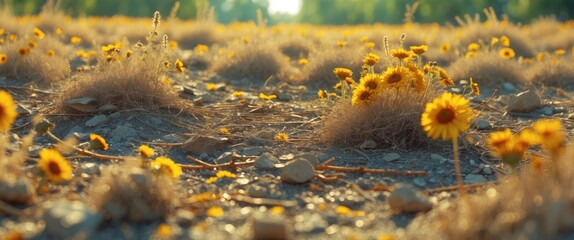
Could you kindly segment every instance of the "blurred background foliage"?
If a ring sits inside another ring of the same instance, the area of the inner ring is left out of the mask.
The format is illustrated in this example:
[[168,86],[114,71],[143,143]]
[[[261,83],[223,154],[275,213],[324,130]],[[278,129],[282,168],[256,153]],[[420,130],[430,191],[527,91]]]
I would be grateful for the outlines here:
[[[208,2],[214,9],[217,20],[222,23],[251,20],[256,21],[257,17],[256,10],[261,9],[264,18],[268,20],[268,24],[285,23],[303,23],[336,25],[341,24],[368,24],[379,22],[390,24],[402,23],[407,4],[413,4],[416,0],[302,0],[301,11],[295,15],[291,15],[279,13],[270,14],[268,10],[270,0],[179,0],[181,5],[177,17],[184,19],[195,19],[197,14],[197,8]],[[498,15],[507,14],[512,21],[527,23],[539,17],[552,15],[563,21],[570,19],[574,16],[574,0],[424,0],[418,0],[420,6],[414,16],[414,22],[425,23],[437,22],[443,24],[447,22],[454,22],[454,17],[469,14],[482,13],[482,9],[492,6]],[[101,16],[124,15],[136,17],[150,17],[154,11],[159,10],[165,17],[177,0],[61,0],[61,9],[73,16]],[[37,14],[46,0],[3,0],[16,15]],[[297,1],[295,0],[280,0],[284,1]]]

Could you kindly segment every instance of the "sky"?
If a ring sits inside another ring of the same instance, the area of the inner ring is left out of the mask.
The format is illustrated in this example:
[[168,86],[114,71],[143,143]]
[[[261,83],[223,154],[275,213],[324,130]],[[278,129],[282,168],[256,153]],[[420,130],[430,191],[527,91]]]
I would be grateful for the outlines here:
[[284,13],[293,15],[297,14],[300,9],[302,0],[269,0],[269,11],[271,14],[278,13]]

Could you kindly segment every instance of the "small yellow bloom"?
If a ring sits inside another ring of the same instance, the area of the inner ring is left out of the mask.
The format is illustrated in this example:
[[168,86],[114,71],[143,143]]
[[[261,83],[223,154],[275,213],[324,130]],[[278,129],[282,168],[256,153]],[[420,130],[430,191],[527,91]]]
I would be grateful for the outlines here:
[[167,224],[160,224],[156,230],[155,233],[156,236],[162,238],[168,238],[172,236],[173,234],[172,228]]
[[72,169],[66,159],[57,151],[53,149],[44,149],[39,152],[40,159],[38,162],[38,166],[44,174],[45,178],[52,182],[58,183],[72,179]]
[[298,64],[303,66],[307,64],[308,63],[308,59],[304,58],[298,60]]
[[35,37],[39,39],[43,39],[45,37],[45,33],[38,28],[34,28],[33,31]]
[[471,52],[467,52],[465,55],[465,58],[470,58],[474,57],[478,55],[478,52],[474,51],[469,51]]
[[205,182],[205,183],[210,184],[214,183],[219,179],[216,177],[212,177],[208,178]]
[[230,133],[228,129],[224,127],[220,127],[222,128],[219,128],[219,133],[222,135],[229,135]]
[[18,36],[14,34],[9,34],[8,37],[9,40],[14,42],[15,41],[18,39]]
[[146,158],[150,158],[154,154],[154,150],[148,146],[146,145],[142,145],[138,147],[139,155]]
[[17,113],[15,104],[13,98],[9,93],[2,90],[0,90],[0,132],[4,132],[8,131],[15,120],[18,114]]
[[449,51],[451,47],[450,43],[443,43],[440,48],[440,52],[443,53],[445,53]]
[[47,55],[51,57],[56,55],[56,53],[53,49],[49,49],[47,52]]
[[28,42],[28,46],[31,48],[34,48],[38,46],[38,45],[35,41],[31,40]]
[[440,97],[436,98],[431,102],[426,105],[425,110],[421,117],[421,125],[429,137],[436,139],[440,137],[444,140],[451,140],[457,138],[461,132],[466,131],[469,127],[473,114],[468,101],[462,96],[446,92]]
[[161,172],[165,172],[169,176],[174,179],[179,177],[182,173],[182,168],[178,165],[171,159],[166,157],[157,157],[155,160],[150,163],[150,168],[153,170],[157,170]]
[[399,66],[397,67],[390,67],[384,72],[382,76],[382,80],[383,84],[387,87],[399,88],[407,84],[409,78],[410,70],[404,67]]
[[499,38],[495,37],[492,37],[491,42],[491,46],[492,46],[496,45],[499,41]]
[[373,53],[368,53],[363,60],[364,65],[373,66],[377,63],[379,62],[380,57],[377,55]]
[[280,132],[276,134],[275,139],[276,141],[283,142],[287,142],[289,140],[289,136],[285,133],[284,132]]
[[561,121],[556,119],[543,119],[535,122],[532,126],[534,130],[538,135],[544,149],[545,149],[552,153],[559,153],[560,150],[565,142],[565,134],[562,127]]
[[273,94],[267,95],[263,93],[260,93],[259,96],[260,99],[267,100],[272,100],[277,98],[277,95]]
[[217,206],[213,206],[206,210],[206,215],[210,217],[219,217],[224,215],[224,211],[221,207]]
[[58,36],[62,36],[64,34],[62,29],[58,27],[57,27],[54,32],[56,32],[54,33]]
[[563,49],[558,49],[554,51],[554,54],[560,56],[565,54],[567,52]]
[[82,41],[82,39],[81,38],[76,36],[72,36],[70,39],[70,42],[75,45],[79,45]]
[[19,48],[19,50],[18,51],[21,56],[25,56],[29,54],[31,51],[31,49],[26,47],[22,47],[24,48]]
[[0,54],[0,64],[3,64],[7,62],[8,58],[9,57],[5,54]]
[[383,77],[379,74],[367,74],[360,79],[360,84],[358,85],[361,85],[370,90],[377,92],[382,90],[383,81]]
[[213,83],[207,83],[206,85],[206,89],[210,91],[213,91],[217,89],[217,84]]
[[340,79],[343,80],[347,78],[352,77],[353,72],[349,69],[345,68],[335,68],[333,71],[336,76]]
[[349,208],[345,206],[341,206],[341,205],[336,207],[335,212],[340,215],[346,215],[352,212],[353,211]]
[[411,52],[410,52],[406,50],[401,48],[402,49],[394,49],[390,51],[390,53],[392,56],[402,60],[403,59],[410,57],[411,57]]
[[175,64],[175,68],[180,72],[184,72],[186,69],[183,64],[183,63],[180,59],[176,59]]
[[328,95],[327,91],[323,90],[318,90],[318,92],[317,93],[319,98],[324,99],[328,97]]
[[503,47],[509,47],[510,45],[510,40],[506,35],[505,37],[504,35],[500,37],[500,41]]
[[[106,53],[110,54],[120,49],[114,44],[109,44],[101,47],[101,51]],[[75,37],[73,37],[72,36],[71,41],[75,41],[80,44],[81,40],[80,38],[75,39]],[[78,41],[79,39],[79,43]]]
[[424,45],[420,45],[418,46],[411,46],[410,48],[412,52],[418,55],[424,54],[428,49],[428,46]]
[[105,139],[99,135],[97,134],[93,134],[93,133],[89,135],[90,141],[90,148],[94,150],[102,150],[107,151],[109,147],[109,146]]
[[339,40],[338,42],[337,40],[337,45],[342,48],[346,46],[348,44],[347,41],[345,41]]
[[365,45],[366,48],[371,50],[375,48],[376,44],[373,42],[366,42]]
[[480,89],[478,83],[475,83],[472,79],[471,77],[470,80],[470,85],[472,92],[475,96],[479,96],[480,94]]
[[285,212],[285,208],[282,206],[276,206],[272,207],[269,211],[273,214],[280,215],[284,213]]
[[195,46],[194,49],[193,49],[196,54],[201,55],[202,55],[209,51],[209,46],[203,44],[199,44]]
[[169,41],[168,43],[168,47],[171,49],[176,49],[178,47],[178,43],[175,41]]
[[513,49],[507,47],[500,50],[500,56],[505,59],[511,59],[515,57],[515,53]]
[[238,98],[242,98],[244,94],[244,92],[242,91],[234,91],[232,94],[232,96]]
[[224,170],[219,170],[221,171],[216,172],[216,177],[219,178],[237,178],[237,175],[228,171]]
[[354,88],[353,95],[351,101],[354,106],[362,106],[371,104],[375,99],[376,98],[376,94],[374,91],[367,88],[365,86],[359,85],[355,90]]
[[473,43],[475,42],[471,43],[468,46],[468,51],[471,52],[479,51],[481,47],[480,46],[478,43]]

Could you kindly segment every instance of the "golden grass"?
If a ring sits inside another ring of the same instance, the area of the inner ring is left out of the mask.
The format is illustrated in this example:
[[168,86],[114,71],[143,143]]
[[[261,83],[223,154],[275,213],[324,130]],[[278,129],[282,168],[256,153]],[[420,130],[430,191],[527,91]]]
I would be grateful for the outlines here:
[[479,52],[477,56],[469,58],[460,58],[454,62],[446,69],[453,80],[457,81],[463,79],[469,79],[471,76],[476,82],[482,86],[493,87],[500,87],[505,82],[509,82],[518,85],[524,85],[527,81],[527,77],[525,74],[525,66],[512,59],[510,61],[500,57],[498,52]]

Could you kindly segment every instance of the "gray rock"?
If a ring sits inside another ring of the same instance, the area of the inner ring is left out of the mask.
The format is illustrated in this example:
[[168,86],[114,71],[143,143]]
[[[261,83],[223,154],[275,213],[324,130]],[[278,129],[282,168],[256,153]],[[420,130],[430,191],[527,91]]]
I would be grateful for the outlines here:
[[258,155],[265,151],[266,151],[266,149],[261,147],[247,147],[249,148],[245,148],[241,153],[241,155],[251,156],[255,155]]
[[285,240],[290,239],[287,225],[287,221],[283,215],[280,214],[262,213],[260,214],[256,214],[252,220],[252,239],[268,239]]
[[516,95],[510,95],[508,99],[507,108],[508,111],[515,112],[527,113],[542,107],[542,101],[538,95],[532,90],[527,90],[529,91],[522,92]]
[[299,155],[296,157],[302,159],[306,160],[314,166],[318,165],[319,163],[319,159],[317,155],[310,153],[306,153],[304,154]]
[[98,165],[94,163],[86,163],[82,165],[83,172],[89,175],[96,175],[100,174],[100,169],[99,165]]
[[9,177],[4,181],[0,182],[0,200],[10,203],[19,204],[26,204],[32,202],[36,194],[34,186],[30,182],[27,178],[21,178],[17,179]]
[[112,140],[117,142],[120,141],[127,140],[133,138],[137,136],[137,131],[132,128],[126,125],[118,125],[112,132]]
[[465,176],[464,180],[463,180],[465,184],[473,184],[486,182],[487,180],[484,176],[476,174],[469,174]]
[[89,238],[103,219],[101,215],[93,210],[89,209],[87,205],[79,201],[72,201],[60,200],[56,202],[49,202],[44,205],[45,210],[43,217],[45,224],[45,231],[51,236],[55,238],[64,239],[64,238],[83,239]]
[[165,142],[172,143],[176,143],[184,141],[184,138],[176,134],[169,134],[162,137]]
[[222,154],[214,161],[218,164],[222,164],[230,162],[233,158],[234,154],[233,152],[226,152]]
[[492,173],[492,168],[490,166],[486,165],[482,170],[482,171],[484,174],[491,175]]
[[395,161],[400,159],[401,157],[398,153],[392,152],[394,153],[389,153],[384,156],[383,159],[384,160],[388,162],[390,162]]
[[304,183],[310,181],[314,176],[314,168],[308,161],[301,159],[296,159],[289,162],[282,168],[281,173],[281,180],[286,183]]
[[364,141],[359,147],[359,148],[364,149],[372,149],[376,148],[377,144],[374,140],[370,139],[368,139]]
[[197,154],[208,153],[221,150],[227,147],[228,143],[228,138],[224,138],[205,136],[199,136],[190,139],[183,144],[182,148],[185,152],[189,152]]
[[423,178],[419,177],[415,178],[413,180],[414,185],[420,187],[424,187],[428,184],[427,183]]
[[268,190],[266,187],[256,184],[252,184],[254,185],[250,185],[247,189],[247,193],[250,197],[259,198],[263,198],[267,196],[268,194]]
[[205,161],[209,159],[209,155],[206,153],[201,153],[198,157],[198,159]]
[[433,208],[433,204],[423,194],[419,192],[413,187],[409,185],[405,184],[396,184],[391,192],[389,197],[388,202],[390,206],[394,211],[412,213],[427,211]]
[[508,82],[504,82],[503,85],[503,89],[508,92],[513,92],[517,89],[516,88],[512,83]]
[[483,119],[476,119],[473,123],[473,124],[477,129],[482,130],[489,129],[491,127],[491,123],[490,122]]
[[432,153],[434,154],[431,154],[431,158],[432,160],[441,161],[445,160],[446,159],[442,156],[437,154]]
[[78,126],[74,126],[68,133],[64,138],[65,139],[70,138],[68,137],[75,136],[79,138],[77,139],[87,139],[89,135],[90,134],[82,132],[85,130],[82,127]]
[[279,159],[278,159],[270,153],[265,153],[258,157],[257,157],[254,163],[254,165],[256,168],[263,169],[273,169],[275,168],[275,164],[279,164],[280,163]]
[[107,116],[103,115],[97,115],[93,117],[92,118],[85,122],[85,126],[88,127],[95,127],[100,125],[108,121],[109,120]]
[[554,108],[551,106],[546,106],[541,109],[540,109],[542,114],[547,115],[545,116],[550,116],[554,114]]

